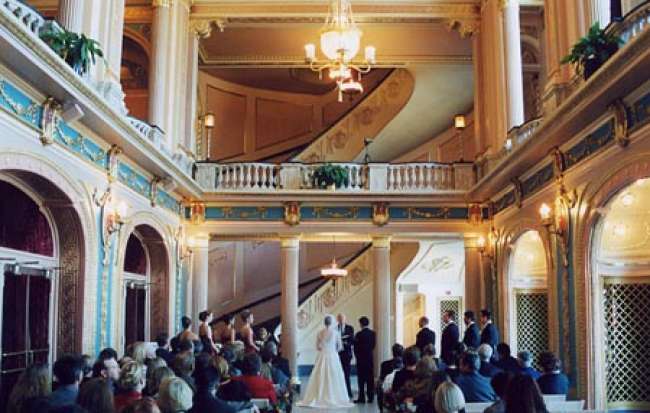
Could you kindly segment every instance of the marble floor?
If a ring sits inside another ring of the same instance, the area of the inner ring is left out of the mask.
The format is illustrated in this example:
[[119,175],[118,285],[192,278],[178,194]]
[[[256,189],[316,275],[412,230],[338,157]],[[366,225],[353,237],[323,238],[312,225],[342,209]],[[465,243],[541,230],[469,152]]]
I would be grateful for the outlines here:
[[[378,413],[379,411],[376,401],[371,404],[368,403],[364,404],[358,404],[354,407],[349,409],[320,409],[300,407],[294,407],[293,412],[298,413],[336,413],[340,412],[351,413]],[[357,391],[357,380],[356,376],[352,376],[351,381],[353,393],[356,397]],[[301,377],[301,388],[303,392],[306,388],[309,377]]]

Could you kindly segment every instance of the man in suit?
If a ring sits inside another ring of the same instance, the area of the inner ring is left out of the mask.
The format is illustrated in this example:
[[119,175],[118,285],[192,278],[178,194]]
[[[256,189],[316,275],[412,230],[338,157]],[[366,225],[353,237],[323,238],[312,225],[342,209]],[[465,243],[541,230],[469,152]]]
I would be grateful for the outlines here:
[[473,311],[466,311],[464,314],[464,321],[466,328],[463,339],[463,342],[467,348],[473,349],[477,349],[481,344],[480,337],[480,332],[478,327],[475,322],[475,315]]
[[491,362],[493,351],[492,347],[487,344],[481,344],[478,349],[478,353],[480,360],[480,365],[479,374],[480,374],[486,377],[491,378],[504,371]]
[[453,355],[454,350],[459,341],[459,329],[455,322],[455,311],[449,310],[443,314],[443,320],[446,325],[442,332],[441,341],[441,357],[445,364],[450,365],[454,364]]
[[491,312],[487,309],[482,309],[480,313],[480,319],[482,326],[480,341],[481,344],[489,344],[493,349],[496,353],[497,348],[496,348],[499,342],[499,335],[498,331],[496,327],[493,323],[491,319]]
[[356,360],[357,373],[358,379],[359,395],[355,403],[364,403],[367,401],[372,404],[374,397],[374,385],[373,387],[374,371],[373,365],[374,359],[373,355],[376,341],[375,332],[369,329],[369,319],[364,316],[359,319],[361,330],[355,335],[354,344],[354,353]]
[[352,355],[352,349],[354,338],[354,328],[346,323],[346,318],[344,314],[340,313],[337,316],[337,328],[341,337],[343,347],[339,354],[340,360],[343,368],[347,390],[349,398],[352,398],[352,394],[350,382],[351,365]]
[[460,363],[460,374],[455,380],[456,384],[460,387],[467,403],[484,402],[494,401],[496,396],[490,382],[490,379],[479,374],[480,362],[478,354],[474,352],[466,352],[461,356]]
[[422,353],[428,344],[432,344],[435,349],[435,332],[428,328],[429,323],[429,319],[424,316],[419,319],[419,325],[421,329],[416,336],[416,345]]

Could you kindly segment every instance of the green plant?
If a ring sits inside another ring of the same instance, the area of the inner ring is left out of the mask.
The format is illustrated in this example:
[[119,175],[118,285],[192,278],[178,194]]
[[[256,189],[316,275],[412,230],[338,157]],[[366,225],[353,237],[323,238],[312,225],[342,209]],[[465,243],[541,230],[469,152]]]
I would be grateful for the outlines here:
[[561,63],[566,64],[568,63],[573,64],[586,80],[604,63],[617,51],[622,42],[621,38],[600,28],[599,24],[597,21],[589,30],[586,36],[582,37],[572,48],[569,54],[562,59]]
[[326,188],[334,184],[338,188],[342,186],[347,186],[349,183],[349,178],[347,169],[339,165],[335,165],[328,163],[316,167],[312,176],[312,182],[315,188]]
[[100,44],[96,41],[82,34],[78,34],[56,26],[52,26],[48,31],[43,32],[40,36],[43,41],[58,55],[80,75],[88,74],[91,64],[96,64],[96,57],[103,58],[103,54]]

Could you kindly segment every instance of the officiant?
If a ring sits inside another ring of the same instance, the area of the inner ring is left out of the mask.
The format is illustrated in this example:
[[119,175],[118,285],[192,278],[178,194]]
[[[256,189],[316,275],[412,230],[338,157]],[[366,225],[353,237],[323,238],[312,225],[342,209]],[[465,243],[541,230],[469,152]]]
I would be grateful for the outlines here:
[[346,324],[346,318],[344,314],[340,313],[337,316],[337,328],[342,340],[343,348],[339,353],[340,358],[344,373],[346,386],[349,398],[352,398],[352,394],[350,382],[352,353],[352,349],[354,337],[354,328],[350,325]]

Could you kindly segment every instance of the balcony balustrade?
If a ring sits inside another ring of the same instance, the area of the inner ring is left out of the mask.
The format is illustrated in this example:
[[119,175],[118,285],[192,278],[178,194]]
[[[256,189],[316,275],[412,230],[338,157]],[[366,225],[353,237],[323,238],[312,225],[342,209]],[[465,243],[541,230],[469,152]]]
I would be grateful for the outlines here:
[[[345,163],[334,163],[344,168],[347,174],[347,183],[336,189],[335,193],[388,194],[431,194],[442,192],[466,191],[475,183],[473,165],[469,163],[446,164],[434,163],[410,163],[396,164],[374,163],[367,164]],[[211,163],[203,162],[197,164],[196,179],[205,192],[228,193],[266,193],[310,191],[314,193],[322,193],[330,191],[315,187],[312,178],[315,171],[322,163],[307,164],[297,163],[270,164],[266,163]]]

